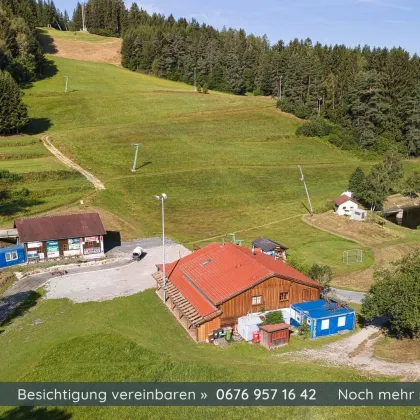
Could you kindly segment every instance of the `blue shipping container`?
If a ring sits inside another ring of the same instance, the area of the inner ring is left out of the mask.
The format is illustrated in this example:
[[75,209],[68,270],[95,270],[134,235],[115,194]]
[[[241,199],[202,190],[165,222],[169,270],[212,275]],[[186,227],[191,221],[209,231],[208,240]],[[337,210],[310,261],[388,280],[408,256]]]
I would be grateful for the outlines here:
[[344,308],[339,306],[334,302],[328,303],[323,299],[314,301],[300,303],[291,305],[291,311],[290,320],[292,326],[297,327],[304,321],[308,324],[310,332],[310,338],[322,337],[332,335],[342,331],[351,330],[355,329],[355,323],[356,319],[354,310],[350,308]]
[[25,263],[26,261],[26,256],[25,249],[23,245],[19,244],[20,245],[15,245],[10,247],[4,248],[0,248],[0,268],[10,267],[15,265]]

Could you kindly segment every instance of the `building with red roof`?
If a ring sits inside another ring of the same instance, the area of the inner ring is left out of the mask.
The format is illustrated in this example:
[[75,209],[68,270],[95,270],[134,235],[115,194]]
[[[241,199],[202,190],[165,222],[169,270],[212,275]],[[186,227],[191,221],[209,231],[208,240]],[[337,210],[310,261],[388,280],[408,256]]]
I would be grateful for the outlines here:
[[[259,312],[261,308],[268,310],[287,308],[294,303],[319,299],[322,286],[284,262],[260,251],[254,252],[249,248],[229,243],[225,244],[213,243],[182,258],[166,265],[166,303],[196,341],[205,341],[215,329],[236,325],[238,317],[254,312]],[[158,272],[154,274],[157,284],[157,293],[163,298],[162,265],[157,265]]]
[[335,212],[339,215],[344,215],[351,216],[354,211],[358,209],[360,205],[357,201],[345,194],[340,195],[342,196],[336,198],[334,201],[335,208]]

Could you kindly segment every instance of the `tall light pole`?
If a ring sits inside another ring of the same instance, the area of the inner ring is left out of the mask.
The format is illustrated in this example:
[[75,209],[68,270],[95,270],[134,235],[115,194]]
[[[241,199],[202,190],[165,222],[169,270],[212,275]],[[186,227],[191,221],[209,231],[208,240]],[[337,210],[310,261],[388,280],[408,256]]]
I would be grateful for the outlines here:
[[140,143],[136,143],[138,144],[131,144],[136,148],[135,151],[135,155],[134,160],[133,167],[131,171],[134,172],[136,172],[137,159],[138,155],[139,147],[143,145]]
[[69,92],[68,91],[68,84],[69,76],[64,76],[65,80],[65,93]]
[[161,196],[156,195],[155,198],[159,201],[161,201],[162,223],[162,252],[163,268],[162,272],[163,274],[162,278],[163,280],[162,285],[163,283],[163,301],[166,305],[166,277],[165,256],[165,234],[164,213],[164,202],[167,198],[167,195],[164,193],[162,193]]

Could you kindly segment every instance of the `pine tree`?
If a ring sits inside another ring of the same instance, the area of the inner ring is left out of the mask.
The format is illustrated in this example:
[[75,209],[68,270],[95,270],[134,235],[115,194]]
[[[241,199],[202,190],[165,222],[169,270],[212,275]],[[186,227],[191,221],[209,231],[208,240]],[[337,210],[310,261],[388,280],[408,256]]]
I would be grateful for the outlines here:
[[28,114],[26,105],[22,102],[22,93],[19,88],[19,87],[10,74],[6,71],[0,71],[0,134],[5,134],[18,133],[28,122]]
[[355,171],[352,174],[349,180],[349,182],[348,189],[353,193],[353,197],[357,200],[360,200],[364,198],[366,187],[366,177],[363,171],[360,167],[357,167]]

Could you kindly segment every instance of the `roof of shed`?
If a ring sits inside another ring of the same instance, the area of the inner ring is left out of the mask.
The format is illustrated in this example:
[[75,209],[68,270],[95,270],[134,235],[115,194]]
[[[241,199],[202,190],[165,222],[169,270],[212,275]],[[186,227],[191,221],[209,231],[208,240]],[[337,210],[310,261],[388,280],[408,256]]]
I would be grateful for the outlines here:
[[280,248],[285,250],[289,249],[287,247],[279,243],[272,240],[266,238],[260,237],[253,241],[252,244],[254,247],[262,249],[264,252],[268,252],[273,250],[277,248]]
[[260,329],[265,331],[268,332],[273,332],[285,329],[287,329],[291,326],[289,324],[283,323],[277,323],[279,324],[266,325],[260,326]]
[[24,249],[24,246],[21,244],[15,244],[17,245],[13,245],[6,247],[4,247],[0,248],[0,253],[3,253],[15,251]]
[[83,214],[77,214],[58,216],[50,216],[16,219],[13,226],[17,229],[20,242],[29,242],[53,240],[92,236],[105,235],[106,233],[98,213],[87,213]]
[[341,195],[341,196],[335,199],[334,201],[337,206],[338,206],[345,203],[345,202],[350,201],[356,204],[361,205],[357,201],[351,198],[346,195]]
[[[280,277],[312,287],[322,288],[321,285],[283,262],[260,252],[252,256],[252,251],[248,248],[228,243],[223,246],[217,243],[213,243],[177,261],[166,265],[167,278],[174,284],[181,294],[185,296],[199,313],[204,316],[215,310],[216,306],[245,291],[257,284],[271,277]],[[158,265],[158,269],[162,269],[162,265]]]
[[329,303],[323,299],[318,300],[300,303],[291,305],[291,308],[300,312],[304,312],[310,317],[314,319],[325,318],[333,316],[341,315],[355,312],[355,310],[351,308],[346,308],[338,306],[336,302]]

